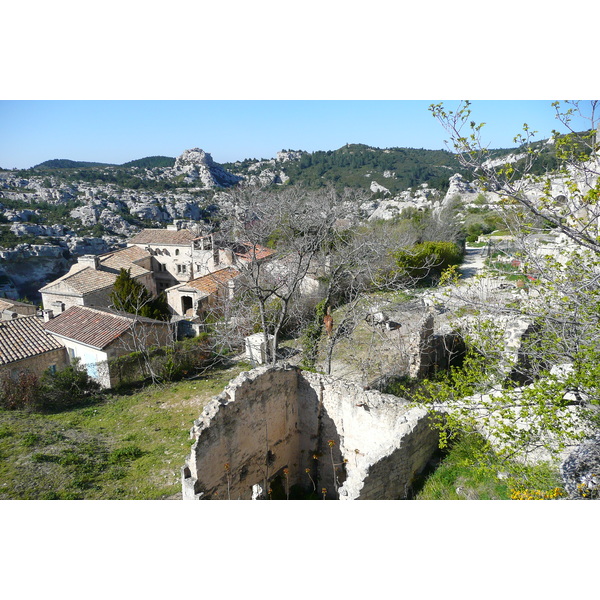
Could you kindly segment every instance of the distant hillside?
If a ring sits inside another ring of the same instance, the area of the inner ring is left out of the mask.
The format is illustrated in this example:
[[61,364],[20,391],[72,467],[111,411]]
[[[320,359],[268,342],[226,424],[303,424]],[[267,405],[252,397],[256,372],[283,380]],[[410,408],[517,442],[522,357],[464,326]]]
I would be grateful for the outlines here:
[[[396,148],[380,149],[361,144],[349,144],[337,150],[329,151],[304,152],[298,160],[285,161],[281,166],[291,183],[298,183],[313,187],[319,187],[331,182],[338,187],[357,187],[369,189],[373,180],[383,186],[393,194],[424,183],[439,189],[447,189],[449,176],[464,172],[455,154],[444,150],[431,150],[407,148]],[[224,167],[234,172],[253,172],[252,161],[245,161],[237,164],[225,164]]]
[[81,168],[98,167],[115,166],[115,165],[107,163],[90,162],[80,161],[75,161],[67,159],[53,159],[41,163],[32,167],[35,169],[60,169]]
[[119,166],[126,167],[138,167],[151,169],[157,167],[173,167],[176,159],[171,157],[161,156],[152,156],[144,158],[135,160],[124,163]]
[[175,158],[163,156],[151,156],[127,162],[120,165],[108,163],[77,161],[66,159],[54,159],[43,162],[33,167],[35,169],[63,169],[82,168],[105,167],[114,167],[119,166],[127,168],[130,167],[150,168],[161,167],[172,167],[175,163]]

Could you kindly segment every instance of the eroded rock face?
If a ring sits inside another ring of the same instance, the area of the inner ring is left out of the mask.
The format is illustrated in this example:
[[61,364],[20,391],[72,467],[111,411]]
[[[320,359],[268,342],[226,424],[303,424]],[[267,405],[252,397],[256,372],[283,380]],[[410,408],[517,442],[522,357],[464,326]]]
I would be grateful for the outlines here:
[[211,167],[215,164],[210,154],[199,148],[187,149],[176,159],[175,168],[180,169],[185,169],[186,167],[203,166]]
[[241,179],[230,173],[214,162],[210,154],[199,148],[195,148],[184,151],[177,159],[172,171],[177,175],[184,175],[184,181],[189,183],[199,181],[206,188],[225,187],[237,183]]
[[468,202],[471,198],[476,196],[480,192],[474,185],[468,182],[459,174],[456,174],[449,178],[449,187],[443,201],[444,204],[457,196],[463,200]]
[[190,432],[194,442],[190,456],[182,470],[183,499],[249,499],[258,497],[258,487],[265,492],[278,480],[284,480],[288,486],[331,499],[401,499],[410,496],[412,481],[426,465],[438,446],[437,432],[431,430],[425,409],[410,407],[409,403],[397,397],[371,390],[365,390],[353,383],[299,370],[293,366],[259,367],[241,374],[226,387],[224,392],[208,403]]

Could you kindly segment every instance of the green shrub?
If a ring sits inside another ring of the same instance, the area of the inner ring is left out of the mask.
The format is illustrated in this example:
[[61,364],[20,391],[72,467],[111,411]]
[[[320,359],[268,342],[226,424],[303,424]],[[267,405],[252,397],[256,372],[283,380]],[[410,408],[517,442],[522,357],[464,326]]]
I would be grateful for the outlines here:
[[315,306],[314,313],[315,315],[313,320],[304,330],[301,337],[301,343],[303,351],[302,367],[306,369],[314,369],[318,353],[318,346],[322,334],[325,314],[326,314],[327,299],[324,299]]
[[177,342],[171,346],[150,348],[144,352],[134,352],[111,360],[109,364],[110,371],[115,377],[119,387],[140,384],[152,377],[161,381],[174,381],[195,374],[208,363],[212,355],[208,333],[203,333],[196,337],[185,339]]
[[82,404],[96,401],[100,399],[101,386],[98,382],[89,376],[87,372],[76,363],[55,372],[46,371],[41,379],[39,408],[45,410],[61,410]]
[[134,445],[130,445],[122,448],[118,448],[114,450],[109,454],[108,459],[109,464],[116,465],[123,465],[142,456],[143,452],[140,448]]
[[450,242],[423,242],[410,248],[397,251],[392,255],[396,263],[396,274],[418,280],[437,280],[443,271],[450,266],[461,264],[464,251],[457,244]]

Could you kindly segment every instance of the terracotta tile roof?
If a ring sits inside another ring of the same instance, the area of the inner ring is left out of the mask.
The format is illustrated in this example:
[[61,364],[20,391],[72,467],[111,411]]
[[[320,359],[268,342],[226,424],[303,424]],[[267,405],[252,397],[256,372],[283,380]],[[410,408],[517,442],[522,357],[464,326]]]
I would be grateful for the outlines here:
[[115,273],[99,270],[80,264],[73,265],[68,273],[41,288],[39,292],[46,292],[50,291],[59,284],[63,284],[68,288],[74,293],[79,294],[84,294],[88,293],[112,286],[117,276]]
[[130,248],[126,248],[99,256],[99,268],[95,269],[79,262],[72,266],[68,273],[41,288],[41,292],[48,292],[59,284],[63,284],[61,288],[68,287],[72,293],[79,294],[89,293],[112,286],[121,268],[129,269],[133,278],[139,277],[151,272],[134,262],[150,256],[148,252],[135,246]]
[[131,275],[147,273],[149,271],[136,263],[151,256],[149,252],[137,246],[132,246],[109,253],[106,253],[99,256],[100,268],[105,270],[109,269],[114,270],[118,273],[121,268],[131,268]]
[[189,287],[201,291],[207,295],[211,295],[217,292],[218,288],[240,275],[240,271],[232,267],[227,267],[209,274],[189,281],[182,285],[185,287]]
[[235,245],[234,252],[235,255],[242,260],[249,262],[253,260],[261,260],[275,254],[276,251],[257,244],[253,245],[250,243],[244,242],[240,242]]
[[127,244],[151,244],[174,245],[186,245],[190,244],[192,240],[196,239],[197,235],[187,228],[179,230],[159,229],[144,229],[129,240]]
[[110,310],[78,306],[74,306],[68,309],[53,319],[44,324],[46,331],[101,350],[117,339],[131,327],[134,322],[139,322],[152,325],[167,326],[165,322],[127,314],[120,314]]
[[45,332],[43,320],[35,316],[26,316],[11,320],[0,321],[0,365],[7,364],[39,355],[51,351],[65,347],[54,338]]

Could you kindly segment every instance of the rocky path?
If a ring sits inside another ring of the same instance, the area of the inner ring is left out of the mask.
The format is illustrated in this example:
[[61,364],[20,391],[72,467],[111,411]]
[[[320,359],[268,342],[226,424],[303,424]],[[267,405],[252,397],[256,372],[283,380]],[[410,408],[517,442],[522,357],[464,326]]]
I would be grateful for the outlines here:
[[461,273],[461,279],[467,279],[476,275],[481,272],[484,266],[486,247],[466,247],[465,256],[463,263],[459,268],[459,272]]

